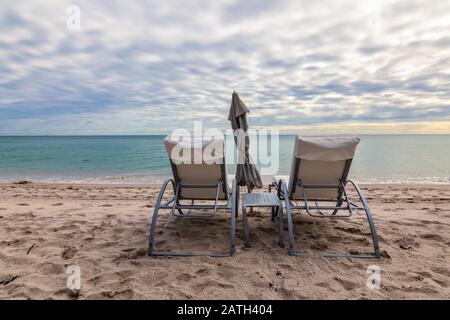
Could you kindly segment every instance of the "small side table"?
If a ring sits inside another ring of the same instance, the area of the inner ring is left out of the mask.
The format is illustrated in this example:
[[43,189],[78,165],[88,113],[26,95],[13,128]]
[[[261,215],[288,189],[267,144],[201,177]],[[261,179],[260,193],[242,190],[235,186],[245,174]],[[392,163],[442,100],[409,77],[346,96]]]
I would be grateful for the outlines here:
[[281,201],[278,197],[276,193],[244,193],[242,199],[242,208],[244,227],[244,238],[246,247],[251,247],[248,228],[247,209],[249,207],[272,207],[272,220],[273,222],[278,214],[279,226],[279,238],[278,243],[280,247],[284,247],[283,234],[283,209]]

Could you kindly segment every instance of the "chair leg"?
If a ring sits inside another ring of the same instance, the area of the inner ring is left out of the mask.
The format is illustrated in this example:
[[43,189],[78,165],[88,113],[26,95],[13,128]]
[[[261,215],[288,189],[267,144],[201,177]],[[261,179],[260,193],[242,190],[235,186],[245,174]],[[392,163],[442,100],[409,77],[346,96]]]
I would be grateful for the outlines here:
[[251,244],[249,236],[248,226],[247,207],[243,206],[242,208],[243,220],[243,224],[244,238],[245,246],[249,248],[251,247]]
[[279,222],[279,241],[278,243],[280,247],[284,248],[284,223],[283,208],[281,203],[280,201],[279,210],[278,208],[279,216],[278,214]]
[[156,226],[159,210],[160,209],[159,207],[155,207],[152,218],[150,229],[149,242],[148,255],[151,256],[153,252],[154,240],[156,233]]
[[150,226],[149,244],[148,255],[151,255],[153,252],[154,243],[154,239],[156,234],[156,230],[157,220],[159,212],[161,206],[161,202],[165,192],[170,181],[174,187],[174,183],[173,180],[169,179],[164,182],[159,193],[155,206]]
[[[186,212],[185,212],[181,209],[177,209],[180,215],[184,216],[188,215],[193,211],[190,209]],[[193,200],[191,200],[191,206],[193,206],[195,201]]]
[[235,199],[236,197],[235,210],[235,216],[237,219],[238,215],[239,201],[240,194],[240,190],[239,185],[236,184],[235,188],[236,192]]
[[233,182],[231,200],[231,215],[230,213],[231,224],[230,229],[231,227],[230,234],[230,256],[232,256],[235,252],[235,244],[236,238],[235,234],[236,228],[236,220],[238,213],[238,203],[239,197],[238,188],[236,184],[236,183],[235,179]]
[[[283,181],[281,179],[276,187],[280,201],[284,198],[284,200],[286,211],[288,226],[288,254],[292,256],[296,256],[305,255],[302,253],[294,250],[294,236],[292,216],[292,210],[288,194],[287,187]],[[281,210],[283,210],[282,206],[281,205]],[[281,229],[281,224],[280,227]]]
[[289,255],[294,255],[294,236],[293,229],[292,216],[292,212],[288,195],[287,187],[283,181],[284,180],[280,180],[278,185],[278,189],[283,195],[285,202],[286,211],[288,223],[288,251]]
[[364,208],[369,225],[371,233],[372,241],[374,250],[374,254],[375,258],[379,259],[381,257],[380,252],[378,237],[376,230],[374,221],[370,210],[367,202],[364,195],[360,189],[357,185],[357,184],[350,180],[346,182],[349,183],[353,186],[357,193]]
[[379,243],[377,234],[373,218],[372,217],[369,207],[366,205],[364,205],[365,209],[366,216],[369,224],[371,233],[373,246],[374,250],[374,254],[377,259],[379,259],[381,256],[379,247]]
[[[340,207],[341,206],[343,202],[342,199],[339,199],[337,202],[336,207]],[[331,216],[335,216],[339,210],[337,209],[336,209],[332,212]]]
[[279,215],[279,207],[271,207],[271,221],[274,222],[276,217]]
[[229,240],[230,247],[229,251],[224,253],[201,253],[167,252],[161,252],[154,250],[157,220],[161,206],[161,201],[163,197],[169,181],[174,185],[173,180],[169,180],[164,183],[158,196],[153,215],[152,220],[150,227],[149,245],[148,256],[174,256],[183,257],[198,256],[221,257],[229,257],[233,255],[235,251],[235,230],[237,210],[237,196],[236,191],[235,184],[233,185],[231,211],[231,219],[230,242]]
[[230,256],[232,256],[235,252],[235,238],[236,240],[235,233],[236,219],[235,215],[232,214],[231,216],[231,220],[230,241]]
[[[330,253],[322,254],[323,257],[343,257],[365,259],[379,259],[380,255],[379,244],[374,222],[369,208],[363,194],[359,188],[356,184],[349,180],[349,181],[354,187],[357,192],[360,199],[363,205],[367,218],[370,227],[373,243],[374,253],[371,255],[356,255],[348,254]],[[298,256],[305,256],[308,255],[304,252],[294,250],[294,234],[292,218],[292,208],[291,208],[287,193],[287,189],[281,180],[279,186],[284,197],[287,214],[288,226],[288,251],[289,255]]]
[[288,251],[289,255],[293,255],[294,253],[294,234],[293,230],[292,213],[290,208],[288,207],[287,206],[287,211],[288,229]]

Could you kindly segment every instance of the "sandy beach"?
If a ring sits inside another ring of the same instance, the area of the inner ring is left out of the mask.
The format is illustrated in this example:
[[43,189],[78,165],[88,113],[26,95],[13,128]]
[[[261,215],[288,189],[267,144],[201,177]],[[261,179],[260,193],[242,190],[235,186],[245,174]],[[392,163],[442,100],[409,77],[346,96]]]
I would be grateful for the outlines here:
[[[287,250],[276,246],[277,228],[270,218],[269,210],[255,210],[250,216],[250,231],[253,247],[245,249],[242,238],[242,215],[237,219],[237,244],[235,256],[228,258],[195,257],[191,258],[155,258],[147,256],[149,222],[159,186],[137,185],[94,185],[38,184],[0,184],[0,299],[405,299],[450,299],[450,185],[364,185],[363,187],[374,215],[383,258],[378,260],[326,259],[314,255],[310,257],[292,257],[287,255]],[[302,214],[295,215],[296,245],[315,254],[325,250],[337,250],[347,252],[367,252],[371,249],[367,223],[362,214],[349,219],[335,221],[314,219]],[[167,212],[163,216],[158,226],[158,249],[207,250],[225,251],[228,239],[228,215],[223,212],[210,221],[172,219],[166,227]],[[81,289],[78,296],[66,288],[66,267],[77,264],[81,271]],[[380,290],[367,288],[367,268],[371,265],[379,265],[381,272],[381,286]]]

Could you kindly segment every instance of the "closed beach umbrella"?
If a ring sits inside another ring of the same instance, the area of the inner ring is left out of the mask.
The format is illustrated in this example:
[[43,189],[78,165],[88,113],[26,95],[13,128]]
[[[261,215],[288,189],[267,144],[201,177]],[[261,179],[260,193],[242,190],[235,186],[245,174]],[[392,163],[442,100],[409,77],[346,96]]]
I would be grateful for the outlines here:
[[250,142],[247,134],[248,126],[246,118],[246,115],[249,110],[245,105],[236,92],[233,92],[231,105],[228,118],[235,133],[235,140],[238,152],[238,162],[236,170],[236,181],[239,186],[247,186],[249,191],[256,187],[262,189],[263,185],[260,175],[251,158],[249,152],[249,148]]

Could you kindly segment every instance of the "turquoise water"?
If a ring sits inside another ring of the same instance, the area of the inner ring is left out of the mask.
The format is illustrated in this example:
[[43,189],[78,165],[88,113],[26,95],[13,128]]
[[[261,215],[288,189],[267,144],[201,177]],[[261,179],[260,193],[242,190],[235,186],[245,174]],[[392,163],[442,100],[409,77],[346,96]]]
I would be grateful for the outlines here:
[[[171,174],[162,140],[165,136],[65,136],[63,137],[0,137],[0,182],[7,182],[25,180],[48,182],[124,183],[137,183],[160,182],[164,176]],[[363,135],[351,169],[351,177],[362,182],[449,182],[450,172],[450,135]],[[280,167],[278,173],[288,174],[290,167],[295,136],[280,136]],[[233,173],[233,166],[229,166],[229,170]]]

